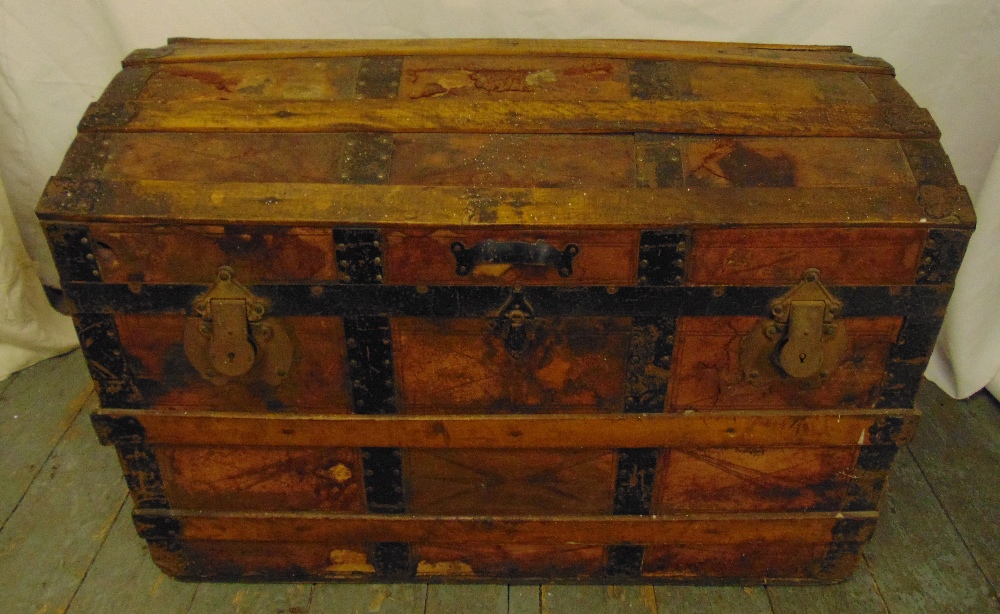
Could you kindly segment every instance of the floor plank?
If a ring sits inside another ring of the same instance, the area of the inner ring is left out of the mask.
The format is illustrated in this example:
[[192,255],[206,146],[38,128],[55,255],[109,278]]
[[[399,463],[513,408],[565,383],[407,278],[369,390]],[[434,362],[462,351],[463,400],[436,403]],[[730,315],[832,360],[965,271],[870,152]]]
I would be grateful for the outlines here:
[[803,612],[819,614],[880,614],[889,611],[867,566],[862,562],[852,577],[842,583],[831,585],[803,586],[768,586],[767,591],[775,614],[799,614]]
[[0,529],[4,526],[60,437],[66,432],[89,395],[91,388],[90,378],[80,352],[75,351],[63,356],[47,360],[21,371],[8,379],[9,383],[0,396],[0,503]]
[[423,614],[425,608],[428,586],[421,584],[318,584],[314,590],[309,612],[313,614],[337,613],[350,614]]
[[537,585],[512,585],[508,587],[508,614],[539,614],[541,609],[541,587]]
[[764,587],[708,587],[667,585],[655,587],[656,602],[659,614],[703,614],[707,612],[725,612],[729,614],[771,614],[772,610]]
[[437,584],[428,586],[425,614],[506,614],[508,610],[508,591],[506,585],[479,584],[451,585]]
[[897,456],[887,497],[883,503],[880,521],[872,541],[865,550],[865,556],[881,594],[892,613],[926,612],[935,614],[946,612],[994,612],[997,607],[985,578],[937,501],[908,450],[904,448]]
[[109,531],[126,496],[125,484],[115,455],[99,445],[91,427],[88,414],[97,397],[92,395],[87,404],[58,443],[0,534],[0,591],[7,612],[56,612],[67,607]]
[[650,586],[600,586],[544,585],[541,592],[541,614],[578,614],[582,613],[607,614],[642,613],[647,614],[658,614],[654,588]]
[[910,448],[925,478],[995,592],[1000,588],[1000,462],[1000,405],[985,390],[963,403],[955,402],[937,387],[929,383],[921,391],[917,404],[924,412],[919,435]]
[[76,595],[69,606],[69,614],[83,614],[101,612],[140,612],[150,614],[185,614],[189,609],[198,585],[194,583],[183,583],[171,579],[158,569],[150,558],[145,542],[136,533],[131,519],[132,501],[128,499],[122,507],[108,536],[97,555]]
[[197,586],[197,590],[188,614],[254,614],[258,613],[279,614],[305,614],[309,609],[313,588],[312,584],[226,584],[204,583]]

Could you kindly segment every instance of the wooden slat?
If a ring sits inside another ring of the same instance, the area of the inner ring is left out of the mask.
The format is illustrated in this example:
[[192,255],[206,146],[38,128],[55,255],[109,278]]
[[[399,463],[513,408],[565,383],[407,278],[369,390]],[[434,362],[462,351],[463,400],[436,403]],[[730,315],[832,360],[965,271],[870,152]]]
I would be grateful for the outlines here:
[[100,410],[97,415],[137,420],[143,426],[148,444],[313,446],[332,447],[481,448],[488,449],[662,447],[834,446],[851,447],[872,443],[870,429],[885,418],[898,417],[904,422],[895,438],[897,445],[910,441],[920,412],[913,410],[825,410],[693,412],[679,414],[480,416],[404,416],[239,414],[182,410]]
[[873,522],[878,518],[878,512],[833,512],[669,515],[647,516],[567,516],[551,517],[519,516],[429,516],[320,513],[214,512],[148,509],[136,511],[137,526],[154,526],[166,517],[180,522],[180,539],[196,541],[321,542],[340,543],[363,543],[377,540],[432,544],[578,544],[601,545],[619,543],[648,544],[745,544],[766,542],[823,543],[830,541],[833,526],[844,519]]
[[320,101],[288,100],[176,102],[151,104],[137,103],[111,112],[99,103],[92,106],[81,122],[79,131],[196,132],[341,132],[364,131],[391,132],[528,133],[566,133],[587,134],[643,132],[726,135],[867,137],[878,138],[935,138],[941,135],[927,110],[919,108],[847,104],[801,106],[739,102],[697,101],[580,101],[572,102],[499,100],[425,99],[417,100],[338,100]]
[[848,46],[768,45],[764,44],[599,39],[581,40],[488,39],[362,40],[241,40],[171,39],[169,46],[158,49],[137,50],[122,63],[128,65],[148,62],[165,63],[255,59],[306,58],[390,55],[541,55],[679,60],[719,63],[782,66],[893,74],[893,67],[882,60],[855,55]]
[[538,188],[523,189],[285,183],[217,183],[144,180],[116,182],[54,178],[49,182],[36,213],[41,220],[129,222],[142,223],[229,223],[277,225],[381,225],[392,219],[396,224],[447,226],[621,228],[647,228],[688,225],[810,225],[863,226],[893,224],[973,227],[975,215],[967,193],[962,186],[945,191],[952,205],[946,210],[936,206],[932,216],[913,187],[847,188],[749,188],[574,189]]

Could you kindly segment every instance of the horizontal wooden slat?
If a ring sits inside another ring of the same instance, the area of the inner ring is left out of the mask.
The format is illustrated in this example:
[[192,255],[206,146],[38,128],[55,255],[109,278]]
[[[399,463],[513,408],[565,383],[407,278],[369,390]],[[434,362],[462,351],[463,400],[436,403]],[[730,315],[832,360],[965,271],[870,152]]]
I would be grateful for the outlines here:
[[647,100],[607,101],[544,101],[433,99],[410,100],[255,100],[136,103],[110,109],[99,103],[92,105],[79,125],[80,131],[281,132],[341,132],[364,131],[397,132],[525,133],[569,133],[590,134],[644,132],[660,132],[693,134],[775,136],[829,136],[891,138],[935,138],[941,135],[927,110],[921,108],[850,104],[798,106],[740,102]]
[[692,225],[834,225],[838,226],[898,224],[972,227],[976,216],[964,187],[942,188],[932,198],[922,198],[918,188],[906,186],[867,188],[644,188],[622,189],[486,188],[285,183],[219,183],[148,180],[120,182],[55,178],[48,185],[36,211],[39,219],[151,223],[229,223],[278,225],[293,224],[402,225],[519,227],[640,228]]
[[632,516],[564,517],[503,517],[396,516],[316,513],[208,512],[157,510],[137,510],[134,515],[141,535],[146,527],[154,527],[168,519],[180,521],[180,537],[185,540],[298,542],[309,541],[356,543],[370,541],[392,541],[451,544],[478,543],[535,544],[611,544],[625,542],[635,544],[749,544],[757,542],[830,542],[833,526],[841,520],[855,520],[862,528],[854,538],[865,542],[878,516],[878,512],[711,514],[662,515],[651,517]]
[[197,411],[186,408],[145,410],[106,409],[94,413],[103,420],[125,419],[139,421],[149,444],[319,446],[433,448],[635,448],[648,447],[859,446],[873,443],[873,428],[878,433],[887,419],[900,428],[892,442],[899,446],[911,439],[919,417],[919,410],[903,409],[690,412],[677,414],[416,416],[307,415],[249,414]]
[[367,56],[460,55],[534,55],[679,60],[734,64],[784,66],[893,74],[893,67],[883,60],[852,54],[850,46],[821,46],[673,41],[596,39],[584,40],[488,39],[360,40],[243,40],[171,39],[167,47],[136,51],[122,62],[127,65],[149,62],[165,63],[233,60]]

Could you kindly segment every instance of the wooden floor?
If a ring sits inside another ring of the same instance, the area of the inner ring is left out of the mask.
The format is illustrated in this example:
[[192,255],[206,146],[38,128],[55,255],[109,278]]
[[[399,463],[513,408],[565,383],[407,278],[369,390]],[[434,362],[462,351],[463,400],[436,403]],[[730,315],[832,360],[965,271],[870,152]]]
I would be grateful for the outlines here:
[[164,576],[149,560],[132,527],[126,490],[113,450],[99,446],[86,414],[96,401],[79,351],[38,364],[0,383],[0,613],[204,613],[249,612],[300,614],[313,613],[523,614],[647,613],[853,613],[886,612],[971,613],[999,611],[997,591],[1000,586],[1000,407],[986,393],[957,403],[928,383],[921,392],[919,405],[925,413],[918,438],[898,459],[880,525],[856,575],[844,584],[822,587],[685,587],[430,585],[248,585],[179,583]]

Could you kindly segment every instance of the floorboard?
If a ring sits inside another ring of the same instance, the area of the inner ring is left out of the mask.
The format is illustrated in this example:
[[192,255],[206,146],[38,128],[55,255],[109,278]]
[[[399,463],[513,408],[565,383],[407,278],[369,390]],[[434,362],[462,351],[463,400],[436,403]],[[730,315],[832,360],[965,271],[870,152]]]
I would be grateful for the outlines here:
[[428,586],[426,602],[425,614],[506,614],[508,610],[508,589],[506,585],[471,584],[465,585],[451,585],[437,584]]
[[919,468],[970,552],[990,583],[995,594],[1000,587],[1000,406],[994,398],[984,391],[963,403],[956,403],[935,386],[929,385],[922,389],[917,404],[924,412],[918,437],[910,447]]
[[947,612],[966,613],[996,611],[997,605],[985,578],[937,501],[909,452],[904,448],[897,456],[887,497],[882,506],[882,513],[874,537],[864,552],[876,584],[891,613],[927,612],[935,614]]
[[318,614],[335,613],[342,614],[424,614],[428,587],[422,584],[318,584],[314,590],[309,614]]
[[[145,542],[136,533],[131,518],[132,502],[128,499],[121,508],[108,536],[96,557],[86,577],[69,606],[69,614],[110,613],[177,614],[187,614],[198,585],[194,583],[183,583],[171,579],[161,572],[149,557]],[[112,449],[104,449],[100,453],[113,454]]]
[[313,589],[312,584],[230,584],[205,583],[198,585],[194,599],[190,605],[189,614],[253,614],[257,613],[280,614],[304,614],[309,610]]
[[537,585],[513,585],[508,587],[508,614],[539,614],[541,607],[541,593],[542,587]]
[[[69,604],[106,537],[126,496],[124,482],[116,457],[98,444],[89,420],[89,407],[85,407],[56,445],[0,534],[0,589],[6,612],[55,612],[64,610]],[[97,400],[93,394],[87,405],[92,406]]]
[[652,586],[602,586],[544,585],[541,592],[541,614],[622,614],[629,613],[658,614],[655,591]]
[[840,584],[816,586],[770,586],[767,590],[773,609],[774,614],[799,614],[806,612],[813,614],[881,614],[889,611],[867,566],[862,562],[852,577]]
[[92,386],[85,364],[79,351],[74,352],[39,363],[8,378],[9,383],[0,395],[0,500],[0,529],[4,526],[60,437],[66,432],[89,395]]
[[772,610],[764,587],[713,587],[668,585],[655,588],[656,602],[659,614],[702,614],[706,612],[725,612],[731,614],[771,614]]

